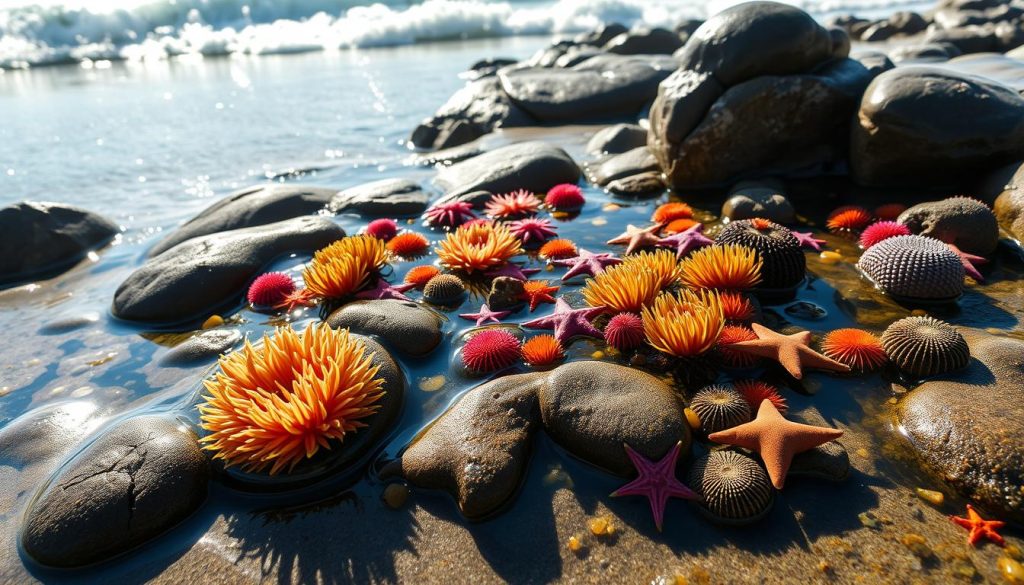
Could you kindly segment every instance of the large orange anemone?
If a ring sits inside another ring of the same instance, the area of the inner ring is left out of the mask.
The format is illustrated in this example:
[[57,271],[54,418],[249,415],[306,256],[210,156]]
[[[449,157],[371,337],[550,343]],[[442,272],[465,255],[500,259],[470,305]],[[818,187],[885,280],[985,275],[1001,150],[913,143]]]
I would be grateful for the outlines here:
[[635,265],[637,268],[655,273],[659,280],[659,287],[663,288],[679,282],[682,274],[679,263],[674,250],[660,249],[650,252],[644,251],[627,256],[622,263],[626,265]]
[[624,263],[606,269],[592,279],[588,279],[581,293],[589,306],[596,307],[605,306],[610,313],[628,312],[639,313],[643,308],[652,303],[661,290],[661,277],[655,272],[635,263],[628,264]]
[[684,290],[675,295],[667,294],[659,296],[650,307],[644,308],[642,314],[644,329],[649,344],[660,351],[675,357],[691,357],[704,353],[713,347],[721,334],[725,321],[721,304],[716,292],[703,290],[696,292]]
[[691,288],[725,290],[744,290],[752,288],[761,282],[762,261],[752,249],[737,244],[726,244],[708,246],[694,252],[681,262],[682,282]]
[[357,291],[368,283],[370,274],[386,264],[387,258],[385,243],[379,239],[365,234],[340,239],[315,253],[313,259],[303,272],[303,279],[308,290],[314,295],[325,298],[343,298]]
[[243,349],[220,358],[220,371],[203,383],[207,392],[199,408],[202,428],[210,432],[200,441],[228,466],[238,465],[249,471],[269,470],[271,476],[282,470],[290,471],[302,460],[312,457],[321,448],[330,450],[332,441],[340,442],[349,434],[366,425],[362,420],[376,412],[384,392],[372,354],[367,355],[365,345],[346,330],[335,330],[324,324],[308,327],[301,336],[289,326],[264,336],[262,345],[255,347],[247,341]]
[[452,270],[460,270],[467,273],[484,272],[502,266],[512,257],[523,252],[518,239],[504,226],[485,223],[465,224],[453,232],[448,233],[445,239],[440,242],[440,246],[436,251],[443,265]]

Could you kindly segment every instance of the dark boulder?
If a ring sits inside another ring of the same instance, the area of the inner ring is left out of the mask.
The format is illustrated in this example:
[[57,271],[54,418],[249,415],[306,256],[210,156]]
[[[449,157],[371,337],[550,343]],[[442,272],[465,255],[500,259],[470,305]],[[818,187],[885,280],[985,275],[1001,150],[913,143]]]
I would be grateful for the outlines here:
[[600,186],[605,186],[614,181],[635,175],[656,171],[660,172],[658,162],[645,145],[620,154],[612,155],[587,166],[588,178],[594,183]]
[[431,117],[423,121],[413,132],[409,141],[418,148],[435,149],[447,148],[461,145],[469,142],[500,127],[530,126],[537,122],[512,102],[505,93],[497,76],[492,76],[469,83],[457,92]]
[[607,23],[588,33],[583,33],[574,38],[574,42],[578,45],[590,45],[598,47],[602,47],[612,39],[628,31],[626,27],[619,23]]
[[354,333],[377,336],[395,349],[411,356],[423,356],[432,351],[441,341],[441,318],[431,311],[413,302],[388,299],[386,300],[369,300],[352,302],[336,310],[328,317],[327,322],[332,328],[346,328]]
[[329,202],[328,209],[333,213],[355,213],[370,217],[399,217],[420,215],[428,205],[429,197],[416,182],[403,179],[384,179],[353,187],[337,192]]
[[610,53],[625,55],[648,54],[665,54],[670,55],[683,46],[683,40],[675,32],[660,28],[640,28],[619,34],[604,45],[604,50]]
[[525,142],[498,148],[443,169],[437,174],[437,182],[446,192],[446,198],[457,197],[477,191],[487,191],[493,193],[505,193],[520,189],[543,194],[554,185],[565,183],[577,183],[580,176],[580,169],[564,150],[544,142]]
[[638,147],[646,146],[647,140],[647,130],[635,124],[618,124],[601,129],[595,133],[588,143],[586,149],[589,154],[599,155],[610,154],[620,154]]

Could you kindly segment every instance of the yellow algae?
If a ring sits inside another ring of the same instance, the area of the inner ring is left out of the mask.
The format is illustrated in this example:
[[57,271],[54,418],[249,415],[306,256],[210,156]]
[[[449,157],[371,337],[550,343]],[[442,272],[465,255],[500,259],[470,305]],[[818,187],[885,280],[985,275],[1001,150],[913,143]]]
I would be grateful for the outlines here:
[[213,315],[204,321],[201,327],[204,330],[213,328],[218,327],[224,324],[224,320],[221,316],[217,315]]
[[595,360],[599,360],[604,358],[605,357],[605,353],[601,350],[597,350],[591,354],[591,358]]
[[944,497],[943,493],[934,490],[930,490],[922,488],[916,488],[915,492],[919,498],[928,502],[933,505],[938,506],[942,505],[944,501]]
[[819,256],[822,262],[829,264],[836,264],[842,260],[842,256],[838,252],[830,251],[822,251]]
[[434,392],[440,390],[446,382],[446,379],[444,375],[437,375],[429,377],[423,377],[419,379],[419,389],[425,392]]
[[997,567],[999,572],[1003,577],[1006,582],[1015,585],[1024,585],[1024,565],[1008,557],[1000,557],[997,562]]

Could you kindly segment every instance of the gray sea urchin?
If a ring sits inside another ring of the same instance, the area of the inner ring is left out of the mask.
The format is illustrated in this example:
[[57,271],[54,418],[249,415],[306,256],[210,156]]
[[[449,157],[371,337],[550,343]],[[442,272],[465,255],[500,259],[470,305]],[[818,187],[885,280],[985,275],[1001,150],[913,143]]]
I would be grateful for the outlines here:
[[890,360],[906,373],[919,377],[933,376],[965,367],[970,359],[970,351],[964,338],[954,327],[942,321],[926,316],[914,316],[902,319],[891,324],[882,335],[881,342]]
[[730,387],[719,385],[712,385],[699,390],[694,396],[689,407],[696,413],[700,420],[702,431],[709,434],[737,426],[750,421],[753,415],[749,404],[739,392]]
[[764,469],[752,458],[734,451],[722,450],[711,452],[694,462],[688,477],[689,486],[703,497],[702,512],[716,522],[735,525],[751,523],[761,518],[770,510],[774,496],[774,490]]
[[888,294],[909,299],[928,300],[937,300],[955,299],[962,293],[965,270],[958,256],[944,243],[932,238],[916,235],[907,235],[889,238],[873,246],[864,253],[858,263],[859,268],[882,290]]

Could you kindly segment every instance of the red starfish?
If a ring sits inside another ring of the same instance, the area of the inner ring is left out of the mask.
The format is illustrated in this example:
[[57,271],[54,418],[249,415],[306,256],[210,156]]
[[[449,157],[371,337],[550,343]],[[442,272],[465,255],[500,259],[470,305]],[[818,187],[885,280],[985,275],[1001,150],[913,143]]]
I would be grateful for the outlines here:
[[524,284],[524,290],[520,297],[523,300],[529,300],[529,311],[532,313],[541,302],[550,303],[554,303],[555,299],[551,294],[559,290],[559,286],[548,286],[548,280],[541,280],[537,281],[526,281]]
[[668,499],[672,497],[694,500],[699,500],[700,496],[679,481],[675,474],[676,464],[681,448],[681,442],[677,442],[669,452],[661,460],[654,462],[635,452],[628,444],[624,445],[626,452],[639,474],[637,478],[612,493],[612,497],[631,495],[642,495],[648,497],[658,532],[662,530],[664,512]]
[[952,522],[970,531],[967,540],[970,545],[977,546],[978,542],[985,538],[994,542],[1000,546],[1005,546],[1005,540],[997,533],[997,529],[1002,528],[1006,522],[998,521],[984,520],[969,503],[966,507],[968,517],[964,518],[955,516],[949,516]]
[[315,305],[315,295],[307,289],[298,289],[286,295],[282,301],[274,306],[274,309],[281,310],[287,313],[294,311],[298,307],[311,307]]

